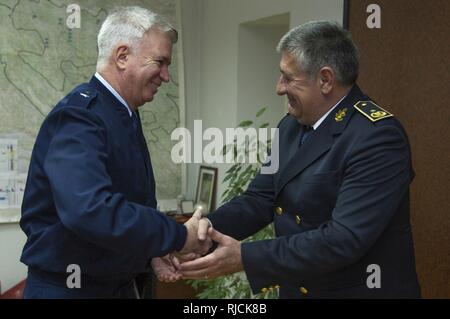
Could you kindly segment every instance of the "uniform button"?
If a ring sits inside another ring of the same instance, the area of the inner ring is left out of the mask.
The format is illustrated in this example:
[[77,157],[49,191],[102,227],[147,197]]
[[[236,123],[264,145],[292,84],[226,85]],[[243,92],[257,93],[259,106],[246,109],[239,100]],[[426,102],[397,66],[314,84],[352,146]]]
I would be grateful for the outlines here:
[[301,223],[301,219],[300,216],[296,215],[295,219],[296,223],[296,224],[300,224]]
[[264,288],[261,289],[262,294],[263,293],[267,293],[268,291],[268,289],[264,287]]
[[300,287],[299,289],[301,293],[305,295],[308,294],[308,290],[304,287]]
[[282,215],[283,211],[284,210],[280,207],[276,207],[276,209],[275,210],[278,215]]

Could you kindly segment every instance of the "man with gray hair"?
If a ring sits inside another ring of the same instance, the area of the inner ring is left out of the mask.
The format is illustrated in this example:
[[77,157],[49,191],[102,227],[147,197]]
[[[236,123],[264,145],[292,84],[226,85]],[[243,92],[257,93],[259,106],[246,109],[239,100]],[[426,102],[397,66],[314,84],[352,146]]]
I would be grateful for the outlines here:
[[183,226],[156,210],[155,182],[150,158],[140,121],[138,107],[152,100],[161,84],[169,81],[168,67],[171,62],[172,46],[177,40],[177,32],[164,18],[146,9],[135,7],[119,8],[107,16],[98,34],[98,56],[97,71],[89,83],[79,85],[55,106],[43,123],[34,146],[24,195],[20,225],[28,237],[20,260],[29,267],[24,298],[135,298],[137,289],[135,281],[136,277],[149,271],[151,259],[174,251],[203,253],[207,247],[197,241],[198,213]]
[[[280,41],[277,49],[281,54],[280,70],[281,74],[276,87],[277,94],[287,96],[289,111],[279,124],[279,155],[280,170],[273,174],[258,174],[244,194],[230,201],[201,221],[199,227],[199,238],[204,240],[208,236],[218,244],[215,251],[204,257],[178,265],[180,274],[185,278],[209,278],[244,270],[254,293],[265,292],[279,288],[280,298],[420,298],[420,289],[417,279],[409,213],[409,185],[413,178],[410,149],[406,133],[397,119],[366,96],[356,84],[358,73],[358,55],[349,33],[334,22],[319,21],[304,24],[289,31]],[[274,222],[276,239],[244,243],[238,242]]]

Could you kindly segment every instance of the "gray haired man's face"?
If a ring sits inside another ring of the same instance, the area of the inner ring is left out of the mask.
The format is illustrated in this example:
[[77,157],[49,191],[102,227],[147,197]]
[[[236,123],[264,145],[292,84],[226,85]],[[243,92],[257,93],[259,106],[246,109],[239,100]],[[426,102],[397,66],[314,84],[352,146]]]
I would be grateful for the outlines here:
[[129,103],[134,109],[146,103],[153,100],[154,96],[163,82],[169,82],[169,72],[168,68],[171,62],[172,48],[172,43],[168,34],[156,29],[150,29],[143,37],[137,49],[130,54],[124,74],[125,79],[124,84],[126,88],[124,93],[128,98]]

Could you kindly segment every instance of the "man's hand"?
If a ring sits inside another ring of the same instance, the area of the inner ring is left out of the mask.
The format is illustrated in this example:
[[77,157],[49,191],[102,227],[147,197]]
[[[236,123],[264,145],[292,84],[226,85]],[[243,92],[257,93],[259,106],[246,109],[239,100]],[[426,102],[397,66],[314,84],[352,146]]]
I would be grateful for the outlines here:
[[203,219],[200,219],[198,227],[198,238],[200,241],[204,241],[207,240],[208,236],[207,234],[209,227],[212,227],[212,225],[209,219],[205,218],[201,218]]
[[243,267],[241,255],[241,243],[233,238],[223,234],[210,227],[208,230],[208,236],[214,241],[218,243],[218,247],[211,253],[203,257],[190,261],[179,264],[176,261],[175,266],[184,279],[209,279],[243,270]]
[[162,257],[156,257],[151,260],[151,264],[153,269],[153,271],[159,281],[166,282],[174,282],[180,279],[181,276],[176,270],[169,255]]
[[196,210],[190,219],[184,224],[187,229],[187,236],[185,244],[182,249],[178,252],[173,253],[178,259],[183,260],[191,260],[206,254],[212,245],[212,240],[204,235],[200,241],[199,238],[199,229],[204,233],[205,221],[201,221],[202,217],[200,210]]

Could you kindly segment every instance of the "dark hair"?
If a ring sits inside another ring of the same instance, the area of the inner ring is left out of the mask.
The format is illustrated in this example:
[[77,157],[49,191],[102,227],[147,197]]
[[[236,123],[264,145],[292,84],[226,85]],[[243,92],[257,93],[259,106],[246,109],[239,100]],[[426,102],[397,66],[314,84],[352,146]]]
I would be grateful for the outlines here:
[[327,66],[333,69],[336,75],[338,82],[345,85],[351,85],[355,83],[357,79],[359,66],[357,49],[352,40],[350,33],[335,22],[325,21],[312,21],[294,28],[287,32],[280,41],[277,47],[277,51],[281,52],[285,51],[295,56],[300,69],[305,72],[311,77],[315,77],[322,67]]

